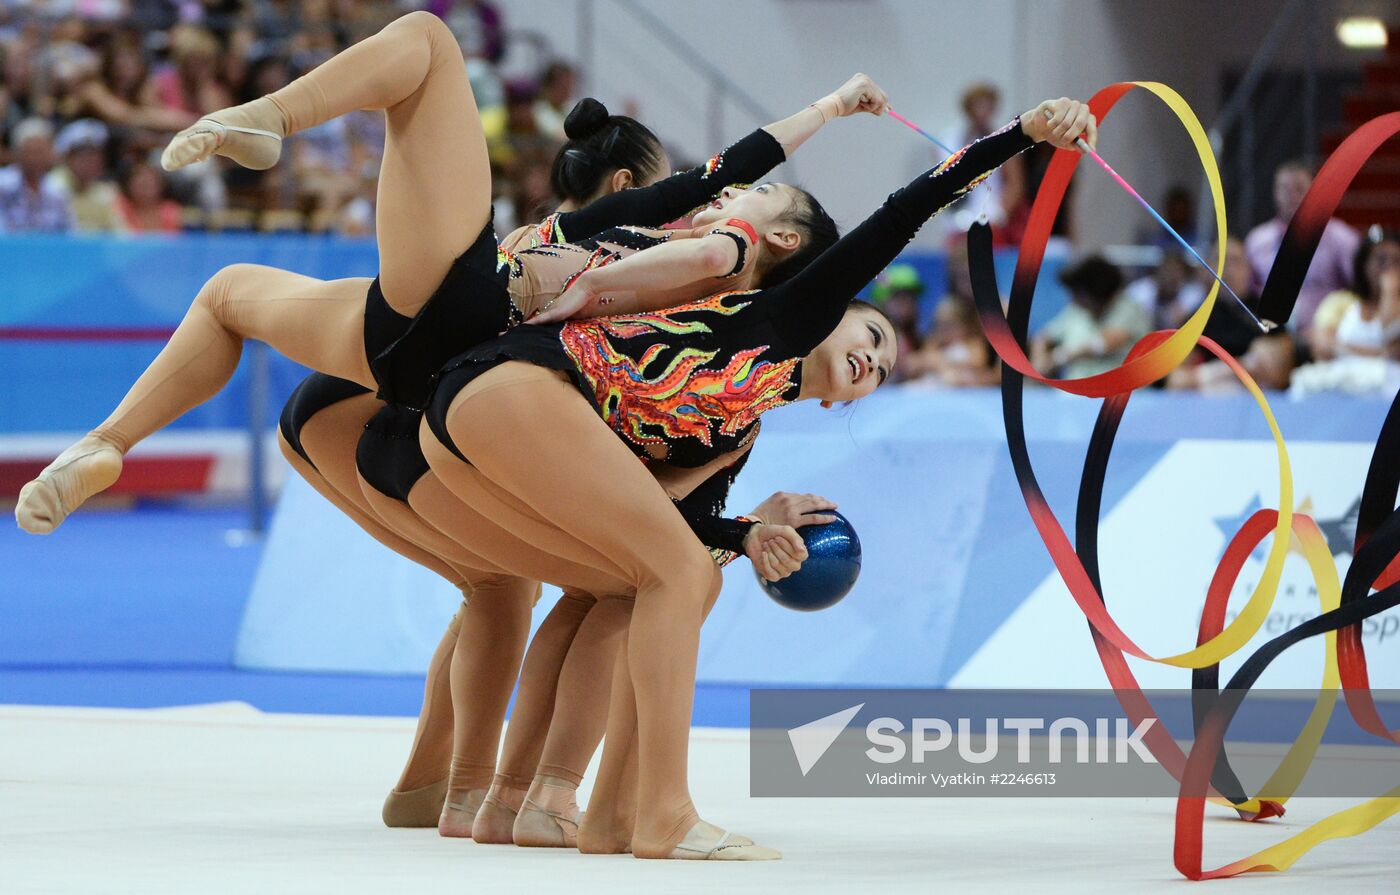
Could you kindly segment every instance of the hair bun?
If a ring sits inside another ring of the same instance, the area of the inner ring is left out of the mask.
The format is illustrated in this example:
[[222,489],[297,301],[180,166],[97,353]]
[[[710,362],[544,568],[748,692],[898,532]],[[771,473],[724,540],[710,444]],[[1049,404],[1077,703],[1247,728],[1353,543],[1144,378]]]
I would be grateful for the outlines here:
[[585,139],[595,134],[608,123],[611,116],[604,104],[592,97],[585,97],[577,102],[564,120],[564,129],[566,136],[572,140]]

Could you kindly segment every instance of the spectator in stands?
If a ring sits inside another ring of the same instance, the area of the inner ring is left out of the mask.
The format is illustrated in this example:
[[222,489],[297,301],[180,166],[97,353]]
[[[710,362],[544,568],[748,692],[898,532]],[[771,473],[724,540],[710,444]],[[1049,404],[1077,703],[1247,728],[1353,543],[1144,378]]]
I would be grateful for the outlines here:
[[[1185,185],[1175,184],[1169,187],[1163,199],[1161,208],[1164,219],[1191,244],[1196,244],[1196,206],[1193,194]],[[1164,229],[1155,225],[1146,225],[1139,231],[1138,240],[1139,244],[1157,246],[1165,251],[1176,252],[1179,245]]]
[[39,118],[29,118],[19,123],[11,133],[11,148],[15,162],[0,170],[0,226],[10,231],[64,232],[71,227],[71,213],[66,197],[45,179],[54,165],[53,128],[47,121]]
[[[1017,155],[991,173],[974,195],[961,201],[948,221],[954,239],[984,213],[993,230],[994,244],[999,247],[1019,244],[1029,210],[1026,186],[1026,168],[1024,159]],[[968,86],[963,93],[959,104],[964,120],[944,135],[943,142],[950,148],[957,149],[990,134],[1006,123],[997,116],[1001,98],[999,89],[992,83],[978,82]]]
[[[1325,296],[1331,292],[1351,287],[1352,263],[1361,239],[1354,229],[1336,219],[1327,222],[1313,261],[1300,290],[1296,306],[1287,326],[1296,334],[1303,335],[1309,332],[1316,310]],[[1311,167],[1299,161],[1290,161],[1275,170],[1273,194],[1276,210],[1275,217],[1253,229],[1246,237],[1246,247],[1254,273],[1256,285],[1261,289],[1276,256],[1286,228],[1312,183],[1313,175]]]
[[558,201],[553,191],[550,177],[552,154],[540,153],[521,157],[511,170],[509,199],[516,215],[516,226],[525,223],[542,219]]
[[47,184],[66,198],[72,213],[73,229],[80,232],[108,232],[122,229],[122,221],[117,205],[119,193],[116,186],[107,176],[106,153],[108,141],[108,130],[102,123],[92,119],[81,119],[64,126],[55,139],[56,152],[63,158],[63,163],[46,177]]
[[289,40],[285,41],[293,68],[301,72],[307,71],[326,61],[347,43],[339,33],[336,17],[328,0],[317,0],[313,2],[285,2],[290,15],[292,32]]
[[[1222,290],[1218,292],[1213,309],[1203,334],[1212,339],[1235,358],[1243,357],[1262,332],[1257,324],[1237,302]],[[1253,285],[1253,273],[1244,244],[1237,236],[1231,235],[1227,238],[1225,260],[1221,277],[1229,287],[1255,311],[1258,306],[1258,294]],[[1197,349],[1198,359],[1203,361],[1213,359],[1203,349]]]
[[231,95],[241,98],[247,91],[253,63],[267,54],[266,50],[261,49],[258,34],[247,21],[238,24],[229,30],[221,56],[218,76],[223,85]]
[[[0,165],[12,162],[13,130],[27,118],[46,118],[57,131],[72,122],[90,118],[106,126],[106,167],[124,172],[206,111],[228,105],[241,97],[269,94],[298,71],[315,64],[412,7],[426,6],[456,27],[492,150],[504,217],[515,198],[525,214],[548,199],[548,169],[578,84],[574,68],[561,62],[548,67],[508,134],[504,92],[496,65],[504,54],[506,33],[498,5],[488,0],[372,0],[203,0],[178,4],[165,0],[102,0],[60,5],[0,0]],[[177,202],[202,209],[209,227],[296,227],[356,234],[373,232],[373,202],[385,124],[380,112],[340,118],[334,127],[290,141],[286,164],[257,173],[211,160],[159,179]],[[73,188],[81,228],[98,228],[103,205],[145,217],[143,229],[172,223],[163,203],[141,209],[117,188],[101,176],[89,183],[82,173],[96,164],[94,153],[74,147],[48,182],[58,189]],[[31,188],[22,217],[32,224],[39,199],[52,206],[52,196],[33,197]],[[146,195],[153,183],[146,173],[133,174],[137,194]]]
[[1313,357],[1319,361],[1351,356],[1380,356],[1383,352],[1382,324],[1380,310],[1388,290],[1400,290],[1400,233],[1375,226],[1370,229],[1356,252],[1353,269],[1354,289],[1334,291],[1322,302],[1314,318],[1310,341]]
[[968,298],[950,295],[940,302],[935,312],[933,327],[920,354],[925,366],[923,375],[951,387],[970,387],[995,385],[1000,381],[999,364],[978,322],[976,308]]
[[118,38],[107,42],[98,67],[83,74],[73,86],[71,92],[74,102],[73,115],[96,117],[114,127],[129,129],[145,129],[155,132],[151,145],[157,145],[169,134],[189,126],[196,118],[196,114],[163,106],[151,81],[147,63],[139,48],[131,40]]
[[167,109],[185,113],[196,117],[209,110],[223,108],[231,104],[231,96],[218,79],[220,47],[216,39],[204,28],[193,25],[180,25],[170,31],[170,45],[173,64],[158,73],[154,78],[156,93],[160,103]]
[[[238,166],[230,166],[217,172],[226,187],[230,206],[255,212],[291,208],[296,204],[295,170],[300,140],[295,138],[287,143],[292,148],[287,154],[288,162],[259,172]],[[279,55],[269,54],[250,61],[245,71],[242,91],[238,96],[239,101],[247,102],[280,89],[290,82],[292,76],[286,59]],[[185,168],[173,175],[178,178]]]
[[[1221,290],[1203,333],[1245,366],[1265,388],[1282,389],[1287,388],[1294,361],[1283,353],[1293,350],[1293,340],[1284,336],[1268,343],[1256,345],[1264,334],[1240,305]],[[1210,392],[1235,390],[1239,387],[1231,370],[1211,352],[1200,346],[1181,366],[1168,375],[1168,389],[1192,389]],[[1243,242],[1232,234],[1227,240],[1222,279],[1253,309],[1257,308],[1258,297],[1252,286],[1253,274]],[[1214,249],[1206,257],[1213,257]]]
[[[1289,389],[1301,358],[1305,357],[1296,338],[1285,329],[1264,333],[1235,300],[1222,292],[1217,294],[1216,305],[1203,333],[1237,359],[1261,388],[1275,391]],[[1206,393],[1236,392],[1244,389],[1236,374],[1213,354],[1199,347],[1190,362],[1170,374],[1168,388],[1190,388]],[[1257,310],[1259,295],[1253,281],[1254,275],[1244,243],[1232,234],[1227,241],[1223,279],[1253,310]]]
[[296,206],[311,209],[313,215],[327,215],[342,207],[358,186],[358,178],[353,168],[350,145],[350,121],[348,116],[333,119],[295,135],[287,141],[290,148],[290,171],[295,187]]
[[[1259,386],[1267,390],[1284,390],[1288,388],[1296,365],[1296,345],[1291,335],[1283,328],[1253,339],[1245,352],[1237,359]],[[1174,390],[1193,390],[1208,394],[1240,392],[1245,388],[1233,370],[1224,361],[1213,359],[1194,365],[1183,365],[1169,375],[1166,388]]]
[[499,65],[505,53],[505,34],[501,13],[494,4],[483,0],[433,0],[426,8],[443,18],[447,22],[462,45],[464,55],[479,58],[492,65]]
[[946,290],[936,305],[931,330],[920,340],[916,332],[911,334],[910,344],[918,350],[907,350],[902,342],[896,373],[903,366],[902,378],[933,382],[952,387],[990,385],[999,381],[999,362],[992,351],[978,322],[972,291],[964,235],[951,242],[946,263]]
[[499,135],[488,135],[488,146],[493,163],[507,172],[521,153],[538,153],[542,148],[549,153],[560,144],[552,138],[542,134],[534,110],[536,92],[534,84],[527,80],[514,80],[504,85],[504,118]]
[[577,75],[573,67],[563,61],[553,61],[541,73],[538,95],[535,101],[534,110],[539,132],[561,142],[566,139],[563,122],[575,102],[575,94],[577,87]]
[[1066,378],[1080,378],[1103,372],[1122,363],[1132,345],[1150,330],[1150,321],[1142,308],[1121,293],[1122,275],[1118,268],[1100,256],[1094,254],[1062,270],[1059,279],[1071,295],[1071,302],[1037,333],[1032,343],[1032,359],[1038,369]]
[[126,230],[136,233],[175,233],[181,229],[181,212],[178,204],[166,198],[166,185],[161,173],[149,164],[133,164],[127,171],[122,181],[122,191],[118,204]]
[[1193,276],[1195,272],[1181,253],[1164,248],[1162,259],[1151,275],[1136,280],[1126,288],[1125,294],[1143,309],[1154,329],[1176,328],[1193,312],[1198,308],[1206,293],[1205,287]]
[[356,193],[334,216],[329,222],[332,230],[339,235],[351,237],[364,237],[373,236],[375,232],[375,210],[377,179],[372,175],[362,176]]
[[1396,288],[1393,281],[1400,274],[1388,273],[1392,281],[1382,292],[1379,309],[1382,327],[1382,340],[1384,356],[1393,378],[1398,378],[1397,373],[1400,369],[1400,288]]
[[20,122],[39,113],[36,86],[34,82],[33,49],[31,45],[22,38],[0,45],[0,137],[7,146],[12,132]]

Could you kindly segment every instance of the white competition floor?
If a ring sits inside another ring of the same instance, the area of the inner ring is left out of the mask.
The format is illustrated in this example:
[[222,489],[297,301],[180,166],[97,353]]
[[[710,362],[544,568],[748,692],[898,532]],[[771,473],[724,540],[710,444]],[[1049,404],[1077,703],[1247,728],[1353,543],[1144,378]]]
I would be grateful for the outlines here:
[[[412,731],[411,720],[263,714],[240,703],[180,709],[132,710],[0,706],[0,893],[120,893],[404,895],[421,892],[492,893],[518,890],[540,895],[635,892],[1076,892],[1188,891],[1171,866],[1172,805],[1169,800],[959,799],[779,800],[748,799],[745,731],[696,729],[692,745],[691,783],[704,816],[785,851],[784,861],[765,864],[656,862],[443,840],[430,830],[387,830],[379,824],[380,801],[395,778]],[[1324,844],[1288,873],[1259,875],[1204,885],[1246,891],[1396,892],[1400,869],[1400,825],[1393,821],[1360,838]],[[1207,858],[1217,865],[1263,846],[1342,804],[1330,801],[1294,802],[1285,821],[1257,827],[1220,818],[1208,825]]]

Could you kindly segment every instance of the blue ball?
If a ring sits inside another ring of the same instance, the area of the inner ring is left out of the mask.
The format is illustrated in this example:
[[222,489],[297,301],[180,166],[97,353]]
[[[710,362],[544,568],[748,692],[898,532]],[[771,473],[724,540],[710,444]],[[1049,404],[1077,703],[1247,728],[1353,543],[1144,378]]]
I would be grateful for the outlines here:
[[846,596],[858,578],[862,560],[860,541],[849,521],[838,512],[831,511],[827,514],[836,516],[836,522],[808,526],[798,529],[807,547],[808,557],[797,572],[777,582],[769,582],[755,571],[760,585],[773,600],[784,607],[800,611],[816,611],[830,607]]

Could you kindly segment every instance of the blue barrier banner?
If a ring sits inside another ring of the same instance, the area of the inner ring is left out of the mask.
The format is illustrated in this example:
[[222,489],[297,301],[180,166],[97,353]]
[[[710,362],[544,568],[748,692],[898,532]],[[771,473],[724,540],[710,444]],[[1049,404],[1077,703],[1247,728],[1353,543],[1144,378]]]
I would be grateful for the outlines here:
[[0,240],[0,268],[6,275],[0,287],[0,326],[142,326],[173,325],[179,321],[203,283],[221,268],[234,263],[264,264],[324,279],[376,275],[378,254],[373,240],[291,235],[226,234],[222,235],[182,235],[140,237],[9,235]]
[[[228,234],[129,237],[9,235],[0,238],[0,328],[156,328],[177,326],[204,282],[223,266],[240,262],[269,265],[324,279],[376,275],[377,251],[373,241],[297,235]],[[21,341],[0,339],[0,386],[8,397],[0,406],[0,435],[19,432],[84,431],[105,417],[161,348],[161,340],[118,342]],[[247,425],[246,374],[241,370],[218,396],[173,424],[177,427],[237,428]],[[280,403],[307,371],[274,353],[271,358],[272,396]]]
[[[1021,505],[1006,451],[997,394],[990,390],[940,391],[908,386],[886,390],[848,409],[828,411],[804,404],[773,412],[730,501],[731,512],[744,512],[776,490],[820,493],[836,501],[860,534],[864,556],[861,578],[845,601],[818,613],[795,613],[768,601],[743,558],[727,567],[724,591],[701,636],[700,681],[781,686],[1005,686],[1006,675],[1023,685],[1031,667],[1045,687],[1103,687],[1088,634]],[[1270,494],[1272,445],[1248,396],[1203,397],[1156,392],[1139,396],[1124,423],[1106,491],[1102,559],[1109,603],[1134,631],[1179,641],[1190,634],[1166,628],[1157,616],[1190,626],[1205,595],[1204,584],[1228,537],[1229,525]],[[372,541],[304,485],[293,482],[283,496],[245,618],[237,659],[245,667],[421,672],[456,603],[455,590]],[[1291,443],[1299,497],[1342,533],[1387,402],[1354,397],[1276,402],[1278,418]],[[1064,515],[1072,506],[1097,403],[1040,390],[1026,396],[1031,447],[1053,508]],[[1372,633],[1378,686],[1400,683],[1400,662],[1391,670],[1380,653],[1400,655],[1400,621],[1380,616]],[[1146,541],[1130,536],[1142,514],[1160,511],[1165,500],[1172,529]],[[1114,584],[1141,567],[1160,570],[1155,592],[1114,590]],[[1294,672],[1281,671],[1277,686],[1315,686],[1314,669],[1303,659]],[[1307,613],[1308,595],[1282,595],[1280,613]],[[1183,680],[1152,680],[1151,686],[1184,686]],[[1294,586],[1303,588],[1301,562]]]

